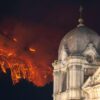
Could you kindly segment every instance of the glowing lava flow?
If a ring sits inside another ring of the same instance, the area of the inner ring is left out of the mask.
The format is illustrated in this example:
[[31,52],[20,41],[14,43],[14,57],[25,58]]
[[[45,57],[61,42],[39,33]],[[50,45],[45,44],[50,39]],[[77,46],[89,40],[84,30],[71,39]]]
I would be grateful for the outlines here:
[[31,52],[35,52],[36,50],[33,48],[29,48],[30,53]]
[[[10,68],[11,73],[11,77],[14,85],[15,84],[18,83],[21,79],[25,79],[34,84],[38,86],[43,86],[48,83],[52,80],[52,71],[51,67],[46,67],[42,68],[37,66],[33,63],[33,58],[26,53],[25,51],[21,50],[21,48],[18,48],[16,44],[12,42],[12,43],[2,36],[0,36],[0,70],[4,73],[8,73],[6,72],[8,68],[9,70]],[[29,48],[29,51],[32,52],[36,52],[36,50],[32,48]],[[14,41],[16,41],[15,39]]]

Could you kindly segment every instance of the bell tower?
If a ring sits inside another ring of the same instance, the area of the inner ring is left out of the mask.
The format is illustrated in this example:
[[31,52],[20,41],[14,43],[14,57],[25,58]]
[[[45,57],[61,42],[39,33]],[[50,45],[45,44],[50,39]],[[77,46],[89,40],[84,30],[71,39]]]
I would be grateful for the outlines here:
[[53,71],[54,79],[54,100],[80,100],[82,97],[81,87],[83,83],[84,79],[84,72],[82,63],[86,63],[85,62],[84,58],[75,56],[71,56],[65,59],[66,61],[67,62],[63,64],[63,62],[59,61],[60,60],[54,62],[53,64],[54,68],[54,73]]
[[84,25],[83,20],[81,15],[82,11],[82,8],[80,8],[80,14],[79,23],[76,28],[67,33],[61,41],[58,52],[58,60],[57,60],[52,63],[53,69],[54,67],[53,74],[53,79],[54,77],[53,86],[54,84],[53,91],[53,100],[83,100],[84,96],[84,91],[83,93],[82,87],[87,78],[92,75],[99,66],[100,65],[98,62],[99,53],[98,49],[100,49],[99,47],[100,43],[100,36],[95,32],[88,28]]

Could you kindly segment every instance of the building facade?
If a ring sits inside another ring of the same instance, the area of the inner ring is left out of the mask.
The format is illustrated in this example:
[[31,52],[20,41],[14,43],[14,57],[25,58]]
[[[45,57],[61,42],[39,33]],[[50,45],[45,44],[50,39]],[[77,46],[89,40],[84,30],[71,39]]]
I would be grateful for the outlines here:
[[83,20],[81,17],[79,20],[79,25],[75,28],[66,34],[64,37],[61,41],[58,52],[58,60],[55,60],[52,64],[54,68],[53,73],[54,82],[53,85],[53,100],[100,100],[100,36],[95,32],[87,27],[83,24]]

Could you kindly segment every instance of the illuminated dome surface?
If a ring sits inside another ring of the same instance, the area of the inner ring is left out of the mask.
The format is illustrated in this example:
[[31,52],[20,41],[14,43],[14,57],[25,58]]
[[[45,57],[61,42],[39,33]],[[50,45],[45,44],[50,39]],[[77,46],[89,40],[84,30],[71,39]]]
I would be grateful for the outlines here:
[[59,48],[59,55],[58,56],[59,58],[62,53],[60,52],[64,51],[61,49],[64,47],[67,53],[67,54],[72,55],[80,55],[82,53],[89,43],[93,43],[95,47],[97,50],[100,49],[100,36],[95,32],[84,25],[79,25],[79,26],[67,33],[61,41]]

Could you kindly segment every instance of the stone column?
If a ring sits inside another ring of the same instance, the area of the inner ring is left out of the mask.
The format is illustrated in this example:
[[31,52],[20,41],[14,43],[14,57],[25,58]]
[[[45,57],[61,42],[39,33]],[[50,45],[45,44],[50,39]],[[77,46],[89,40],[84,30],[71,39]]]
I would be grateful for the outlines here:
[[53,87],[54,91],[53,89],[54,94],[58,93],[59,89],[59,78],[58,73],[60,72],[57,71],[53,73],[53,77],[54,79],[53,83],[54,89]]
[[67,68],[66,75],[66,92],[69,88],[69,70]]
[[76,65],[72,65],[74,66],[70,66],[69,69],[69,97],[67,98],[72,99],[80,100],[82,98],[81,95],[81,88],[83,80],[83,77],[82,66],[77,65],[79,66]]

